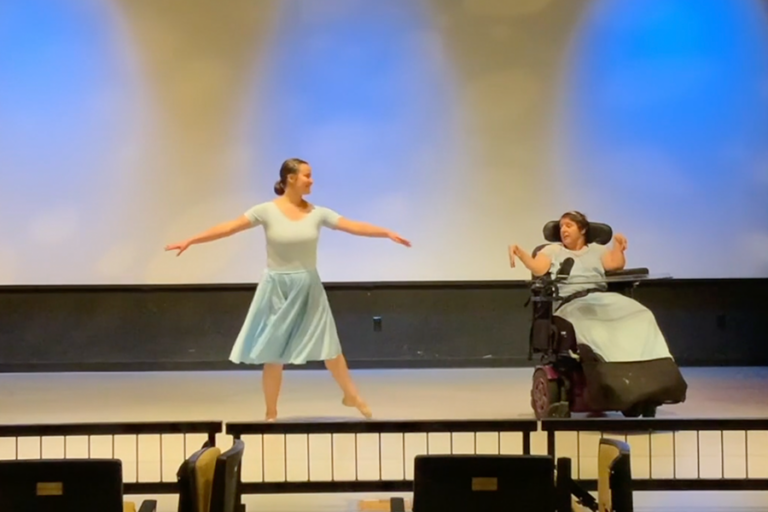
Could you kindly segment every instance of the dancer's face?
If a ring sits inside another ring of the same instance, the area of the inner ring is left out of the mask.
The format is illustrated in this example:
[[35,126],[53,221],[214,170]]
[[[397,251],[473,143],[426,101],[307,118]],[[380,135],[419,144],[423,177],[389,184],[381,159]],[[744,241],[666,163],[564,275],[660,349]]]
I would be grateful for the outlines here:
[[313,184],[312,174],[312,170],[310,166],[302,163],[298,172],[289,177],[289,181],[292,186],[295,187],[296,191],[303,195],[307,195],[311,193],[311,188]]

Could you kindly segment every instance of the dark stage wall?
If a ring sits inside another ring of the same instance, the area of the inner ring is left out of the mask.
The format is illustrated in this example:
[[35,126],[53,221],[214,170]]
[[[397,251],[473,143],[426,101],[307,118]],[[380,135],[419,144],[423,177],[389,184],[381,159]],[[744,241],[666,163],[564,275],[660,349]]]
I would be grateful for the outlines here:
[[[0,287],[0,371],[211,370],[237,368],[226,360],[249,304],[256,285],[169,287]],[[489,367],[527,365],[527,341],[531,309],[523,306],[529,294],[523,283],[484,283],[326,284],[346,355],[353,368]],[[768,339],[766,329],[768,279],[752,280],[674,280],[644,284],[636,290],[636,298],[654,310],[672,350],[681,365],[768,365]]]

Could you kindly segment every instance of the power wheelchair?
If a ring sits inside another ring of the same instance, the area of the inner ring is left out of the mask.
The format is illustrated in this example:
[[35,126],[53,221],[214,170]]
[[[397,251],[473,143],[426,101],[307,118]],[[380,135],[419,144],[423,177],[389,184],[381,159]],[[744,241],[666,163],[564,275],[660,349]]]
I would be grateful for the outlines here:
[[[575,297],[560,297],[558,285],[566,281],[568,276],[547,274],[538,277],[533,276],[530,285],[533,314],[529,343],[529,361],[536,353],[541,358],[534,371],[531,393],[531,405],[537,418],[568,418],[572,413],[588,413],[597,414],[618,410],[626,417],[655,417],[658,406],[685,402],[687,385],[673,359],[669,358],[632,362],[607,362],[589,347],[576,339],[573,326],[565,319],[555,314],[553,303],[579,299]],[[640,282],[651,279],[647,267],[606,272],[605,284],[608,292],[617,292],[632,297],[634,289]],[[613,239],[612,228],[606,224],[591,222],[587,233],[587,243],[606,245]],[[543,234],[548,243],[561,243],[559,221],[550,221],[544,226]],[[533,250],[533,257],[548,244],[542,244]]]

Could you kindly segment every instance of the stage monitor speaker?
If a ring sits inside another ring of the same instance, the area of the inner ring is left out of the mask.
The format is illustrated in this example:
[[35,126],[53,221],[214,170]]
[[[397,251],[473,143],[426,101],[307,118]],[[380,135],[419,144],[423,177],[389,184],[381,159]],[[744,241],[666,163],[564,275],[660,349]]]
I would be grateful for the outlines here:
[[556,503],[554,459],[549,456],[527,455],[420,455],[415,457],[413,512],[444,512],[448,510],[467,512],[554,512]]
[[0,461],[0,511],[8,512],[123,512],[122,479],[122,465],[119,460],[81,459],[68,459],[66,460],[24,460]]

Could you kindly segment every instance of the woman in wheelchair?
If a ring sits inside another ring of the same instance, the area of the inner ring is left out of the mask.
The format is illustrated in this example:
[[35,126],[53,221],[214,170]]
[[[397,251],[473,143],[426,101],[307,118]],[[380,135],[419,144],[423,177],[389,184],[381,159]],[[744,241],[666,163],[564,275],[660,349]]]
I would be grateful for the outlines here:
[[[638,410],[647,415],[655,414],[655,407],[663,403],[676,403],[684,400],[686,386],[675,364],[665,339],[652,312],[637,301],[623,294],[608,291],[606,273],[624,270],[626,262],[627,239],[619,234],[613,237],[612,247],[598,243],[589,243],[591,225],[584,214],[572,210],[559,218],[559,238],[555,230],[552,237],[561,241],[539,247],[532,255],[515,245],[509,247],[510,265],[514,267],[517,257],[534,276],[558,276],[559,299],[550,304],[549,329],[562,338],[574,338],[564,348],[581,361],[578,370],[585,377],[586,397],[573,396],[574,378],[565,368],[574,368],[557,363],[558,354],[550,354],[537,376],[548,375],[546,389],[538,389],[546,404],[532,404],[538,416],[561,415],[564,404],[568,404],[568,411],[586,411],[620,410],[629,416],[631,411]],[[551,409],[554,403],[560,407],[560,414],[538,409],[544,406]],[[649,381],[663,384],[661,388],[645,385]],[[555,344],[553,350],[563,352],[562,345]],[[619,389],[629,385],[636,386],[633,390]],[[626,372],[633,372],[633,378],[627,380]],[[533,392],[536,396],[536,374]],[[587,403],[575,403],[581,398]],[[560,383],[556,389],[553,382]]]
[[568,278],[559,288],[560,296],[567,300],[555,305],[555,314],[572,324],[578,341],[589,346],[607,362],[637,361],[671,357],[666,341],[651,311],[635,300],[619,293],[609,292],[580,294],[587,292],[606,289],[606,284],[598,282],[606,277],[606,271],[622,270],[625,266],[626,238],[619,234],[615,235],[611,249],[604,245],[587,243],[589,223],[586,217],[579,212],[569,212],[560,217],[560,243],[546,245],[533,257],[517,246],[511,248],[511,261],[516,256],[536,276],[552,273],[556,274],[567,258],[572,258],[574,262]]

